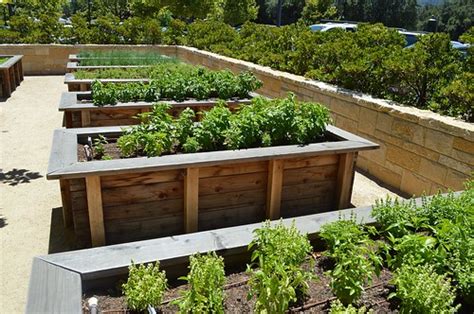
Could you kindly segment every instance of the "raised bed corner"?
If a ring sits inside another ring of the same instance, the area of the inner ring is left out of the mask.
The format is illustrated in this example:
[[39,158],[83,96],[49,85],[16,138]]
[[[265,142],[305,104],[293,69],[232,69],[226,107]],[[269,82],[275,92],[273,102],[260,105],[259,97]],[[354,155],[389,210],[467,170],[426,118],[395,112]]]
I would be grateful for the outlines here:
[[47,178],[60,180],[65,225],[74,227],[79,246],[100,246],[106,244],[120,243],[258,222],[267,218],[292,217],[349,207],[354,173],[354,165],[358,151],[379,148],[376,144],[332,126],[328,126],[327,136],[332,141],[301,146],[293,145],[230,151],[222,151],[172,155],[148,158],[134,158],[103,161],[78,162],[77,143],[86,143],[88,136],[95,137],[101,134],[107,137],[119,136],[124,131],[119,127],[71,129],[61,129],[55,131]]
[[12,92],[16,90],[16,87],[20,85],[24,78],[22,62],[23,55],[0,55],[0,58],[8,58],[8,60],[0,64],[0,73],[1,97],[6,98],[10,97]]

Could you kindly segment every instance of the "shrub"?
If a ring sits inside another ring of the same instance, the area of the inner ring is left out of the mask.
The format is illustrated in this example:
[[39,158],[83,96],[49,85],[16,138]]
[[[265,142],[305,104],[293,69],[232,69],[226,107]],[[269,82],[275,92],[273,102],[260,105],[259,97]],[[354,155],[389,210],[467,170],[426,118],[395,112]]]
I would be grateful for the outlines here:
[[164,271],[159,271],[159,262],[154,263],[156,264],[138,265],[132,264],[129,268],[129,275],[128,280],[122,287],[127,303],[128,307],[133,310],[137,310],[141,311],[146,310],[148,305],[157,306],[161,304],[164,293],[167,287],[167,280]]
[[427,265],[421,266],[415,266],[407,264],[401,267],[395,274],[393,279],[393,283],[396,287],[396,292],[390,294],[389,298],[396,298],[400,300],[400,313],[456,313],[458,306],[453,306],[455,298],[454,290],[450,285],[450,280],[443,275],[438,275],[435,271],[432,266]]
[[290,302],[296,302],[298,296],[306,294],[308,287],[307,281],[314,277],[311,273],[303,269],[301,265],[312,249],[307,237],[299,233],[295,226],[287,227],[281,223],[272,227],[268,220],[263,226],[255,231],[255,237],[249,246],[249,249],[253,249],[251,260],[259,267],[253,270],[249,264],[248,271],[251,275],[249,282],[250,289],[249,294],[249,298],[256,296],[255,312],[277,313],[283,313],[288,309]]
[[179,279],[187,281],[190,287],[184,294],[183,299],[180,299],[175,302],[179,307],[181,313],[224,313],[224,308],[223,304],[224,298],[224,292],[223,287],[225,280],[224,262],[222,257],[218,257],[214,252],[202,256],[198,254],[190,257],[190,270],[188,275]]

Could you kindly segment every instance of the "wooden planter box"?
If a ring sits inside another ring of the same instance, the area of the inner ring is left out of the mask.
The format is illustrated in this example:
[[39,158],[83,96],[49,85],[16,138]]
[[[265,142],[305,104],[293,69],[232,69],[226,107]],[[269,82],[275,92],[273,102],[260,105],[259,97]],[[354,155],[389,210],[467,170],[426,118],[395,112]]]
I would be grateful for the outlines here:
[[149,158],[144,157],[104,161],[78,162],[77,153],[77,143],[87,143],[87,136],[96,137],[100,134],[110,137],[119,136],[123,131],[120,127],[68,129],[60,129],[55,131],[47,178],[60,180],[65,226],[73,226],[80,246],[98,246],[173,235],[258,222],[268,218],[291,217],[345,208],[350,205],[356,156],[358,151],[378,148],[378,145],[330,125],[327,131],[327,138],[331,141],[301,146],[293,145],[230,151],[221,151],[171,155]]
[[[73,73],[66,73],[65,78],[65,83],[68,87],[68,91],[72,92],[79,91],[91,91],[91,85],[94,80],[92,79],[76,79]],[[100,79],[99,81],[105,84],[110,83],[147,83],[151,80],[147,79]]]
[[[90,92],[63,92],[58,110],[64,112],[64,124],[66,128],[96,127],[103,126],[111,126],[134,125],[139,123],[138,119],[134,118],[137,114],[149,111],[156,102],[142,102],[118,103],[115,105],[111,105],[99,107],[94,105],[91,101],[92,96]],[[188,100],[183,102],[172,101],[162,101],[172,106],[172,115],[176,116],[184,109],[188,107],[192,109],[196,112],[201,111],[208,110],[216,104],[217,100]],[[226,101],[231,109],[251,103],[251,99],[244,99],[240,100],[230,100]],[[252,93],[251,96],[254,97],[258,95]]]
[[22,63],[23,55],[16,55],[12,56],[0,55],[0,57],[8,57],[10,59],[0,65],[0,70],[1,98],[7,98],[11,96],[11,94],[21,82],[24,78]]

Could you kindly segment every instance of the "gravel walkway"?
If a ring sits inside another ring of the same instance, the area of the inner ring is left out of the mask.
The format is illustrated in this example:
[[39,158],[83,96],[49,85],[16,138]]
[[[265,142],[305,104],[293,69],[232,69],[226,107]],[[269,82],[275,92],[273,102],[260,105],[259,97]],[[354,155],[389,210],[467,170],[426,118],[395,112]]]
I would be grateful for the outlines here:
[[[53,130],[62,126],[62,116],[57,109],[62,91],[66,90],[62,76],[42,76],[40,77],[28,77],[6,102],[0,102],[0,150],[0,240],[1,244],[0,259],[0,307],[3,313],[20,313],[24,312],[32,259],[35,256],[66,250],[71,247],[71,235],[62,229],[61,202],[58,182],[45,180]],[[368,205],[387,194],[393,194],[362,175],[356,174],[352,203],[357,206]]]

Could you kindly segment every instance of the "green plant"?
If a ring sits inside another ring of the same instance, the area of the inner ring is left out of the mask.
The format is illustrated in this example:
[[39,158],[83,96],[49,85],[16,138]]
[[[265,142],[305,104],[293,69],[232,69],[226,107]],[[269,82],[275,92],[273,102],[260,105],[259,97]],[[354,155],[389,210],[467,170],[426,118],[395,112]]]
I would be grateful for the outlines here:
[[373,311],[371,310],[367,311],[366,307],[362,307],[358,309],[353,306],[350,304],[346,307],[344,306],[340,300],[336,300],[332,302],[331,301],[330,311],[329,309],[329,314],[358,314],[373,313]]
[[384,232],[388,233],[396,237],[400,237],[406,234],[413,232],[420,227],[420,221],[416,217],[416,207],[413,201],[399,201],[398,199],[392,200],[388,196],[386,200],[376,200],[376,204],[373,206],[371,215],[373,216]]
[[189,275],[179,278],[187,281],[190,287],[184,294],[182,299],[179,299],[175,302],[179,307],[181,313],[224,313],[224,292],[223,287],[225,280],[224,262],[222,257],[218,257],[214,252],[204,255],[197,254],[190,257]]
[[97,138],[94,139],[93,146],[92,148],[94,153],[95,157],[100,159],[104,156],[105,152],[105,145],[108,144],[107,138],[104,136],[100,134]]
[[159,263],[144,265],[136,265],[132,262],[129,268],[129,274],[127,282],[122,287],[127,303],[128,307],[133,310],[139,310],[141,311],[146,310],[148,305],[157,306],[162,302],[164,293],[167,287],[167,281],[165,272],[159,270]]
[[321,230],[320,235],[326,242],[328,246],[327,256],[331,257],[335,262],[335,267],[331,270],[327,272],[331,278],[331,288],[338,298],[346,305],[358,300],[364,290],[364,285],[372,280],[374,274],[378,275],[382,264],[382,260],[374,251],[376,247],[375,243],[369,239],[368,235],[355,221],[354,215],[350,220],[341,220],[324,225]]
[[404,264],[396,272],[392,281],[396,287],[396,291],[390,294],[389,298],[396,298],[400,300],[400,313],[455,313],[460,306],[453,306],[454,301],[456,296],[453,289],[450,284],[450,280],[444,275],[437,274],[432,266],[428,265],[419,266],[415,266],[408,264]]
[[155,52],[140,52],[132,51],[113,50],[109,51],[81,51],[78,56],[80,58],[80,66],[95,66],[102,65],[106,66],[115,65],[148,65],[162,63],[174,63],[178,62],[176,58],[167,57]]
[[297,301],[298,296],[305,295],[308,288],[308,280],[315,277],[313,274],[303,269],[302,265],[312,248],[306,236],[300,234],[293,224],[291,227],[284,226],[281,222],[273,227],[268,220],[262,227],[254,231],[255,237],[249,246],[249,249],[253,249],[251,260],[259,268],[253,269],[249,264],[248,271],[251,275],[249,282],[250,289],[249,294],[249,298],[256,296],[255,312],[268,313],[284,313],[288,308],[290,303]]

